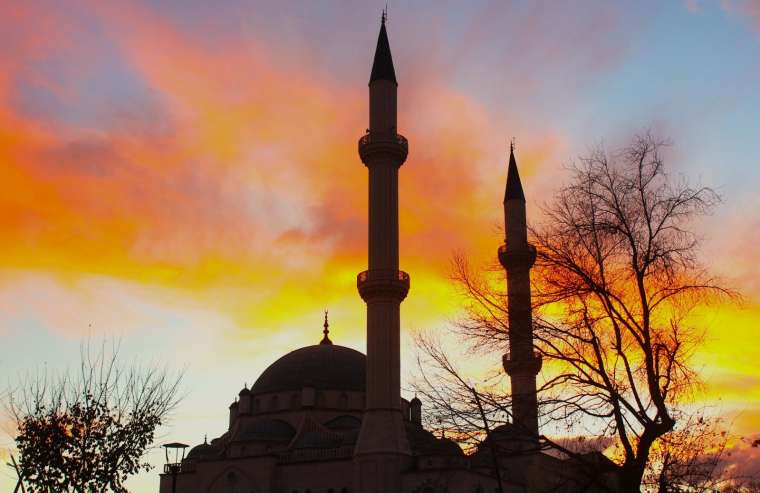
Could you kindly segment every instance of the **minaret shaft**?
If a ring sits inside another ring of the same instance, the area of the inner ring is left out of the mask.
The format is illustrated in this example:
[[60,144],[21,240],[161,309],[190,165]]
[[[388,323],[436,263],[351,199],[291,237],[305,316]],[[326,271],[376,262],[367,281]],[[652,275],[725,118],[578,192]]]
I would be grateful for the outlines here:
[[398,211],[398,164],[390,160],[386,162],[376,162],[369,166],[369,232],[368,240],[369,256],[368,261],[370,270],[398,270],[399,266]]
[[370,114],[369,131],[374,134],[386,134],[390,135],[396,133],[397,117],[397,85],[395,82],[386,80],[377,80],[370,83],[370,102],[369,106]]

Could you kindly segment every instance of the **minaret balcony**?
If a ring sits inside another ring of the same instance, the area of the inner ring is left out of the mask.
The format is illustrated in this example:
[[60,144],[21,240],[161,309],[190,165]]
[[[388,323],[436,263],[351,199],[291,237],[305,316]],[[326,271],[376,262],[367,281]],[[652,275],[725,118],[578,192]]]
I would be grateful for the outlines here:
[[408,293],[410,286],[410,277],[408,273],[398,270],[374,269],[361,272],[357,276],[357,288],[362,298],[366,301],[376,298],[390,297],[402,301]]
[[509,353],[504,354],[502,358],[503,367],[508,375],[537,375],[542,367],[542,355],[531,352],[527,357],[524,356],[520,358],[511,358]]
[[527,243],[520,247],[509,248],[507,244],[502,244],[498,249],[498,257],[501,264],[505,269],[518,268],[529,268],[533,266],[537,254],[535,246]]
[[378,160],[391,158],[399,166],[405,162],[408,154],[408,140],[403,136],[396,133],[374,132],[368,132],[359,139],[358,144],[358,150],[362,161],[366,166]]

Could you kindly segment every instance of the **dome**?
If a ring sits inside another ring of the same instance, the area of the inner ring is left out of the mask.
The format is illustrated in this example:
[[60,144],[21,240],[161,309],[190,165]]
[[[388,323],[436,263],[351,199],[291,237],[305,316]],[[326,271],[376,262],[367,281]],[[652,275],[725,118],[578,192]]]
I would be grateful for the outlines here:
[[271,364],[260,376],[251,389],[251,394],[259,394],[295,390],[300,390],[305,387],[312,387],[318,390],[356,391],[365,392],[366,356],[353,349],[329,343],[309,346],[292,351]]
[[218,448],[205,442],[192,448],[186,458],[189,459],[199,459],[212,458],[218,456],[220,452]]

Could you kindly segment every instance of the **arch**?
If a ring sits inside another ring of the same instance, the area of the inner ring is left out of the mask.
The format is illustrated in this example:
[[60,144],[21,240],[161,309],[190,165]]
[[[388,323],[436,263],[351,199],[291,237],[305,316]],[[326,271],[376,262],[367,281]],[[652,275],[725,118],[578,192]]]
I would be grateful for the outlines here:
[[330,420],[322,424],[327,428],[334,431],[351,430],[359,429],[361,425],[361,420],[355,416],[349,415],[341,415]]
[[253,402],[253,410],[254,412],[258,412],[260,409],[260,402],[258,398],[255,398]]
[[233,466],[225,469],[216,476],[206,491],[206,493],[257,493],[259,491],[252,480],[242,469]]
[[290,408],[293,409],[298,409],[300,406],[300,396],[298,393],[294,393],[291,395],[290,402]]
[[273,395],[270,399],[270,401],[269,410],[273,411],[278,409],[279,405],[279,402],[278,395]]

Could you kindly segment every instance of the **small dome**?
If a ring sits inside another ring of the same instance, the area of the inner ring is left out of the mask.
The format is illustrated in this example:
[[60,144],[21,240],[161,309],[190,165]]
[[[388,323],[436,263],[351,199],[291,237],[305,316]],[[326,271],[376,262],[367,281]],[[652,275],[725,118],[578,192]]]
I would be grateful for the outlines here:
[[356,391],[364,392],[366,384],[366,356],[356,350],[333,344],[319,344],[298,349],[287,354],[270,365],[261,375],[251,389],[252,394],[257,394],[295,390],[300,390],[305,387],[312,387],[318,390]]
[[248,389],[246,385],[243,389],[241,389],[238,395],[241,396],[243,396],[251,393],[251,390]]
[[430,456],[464,457],[464,453],[460,447],[454,442],[447,438],[439,438],[433,435],[430,431],[407,424],[406,431],[410,446],[415,455]]
[[205,459],[214,457],[218,455],[220,451],[214,446],[205,442],[192,448],[188,454],[186,458],[189,459]]

